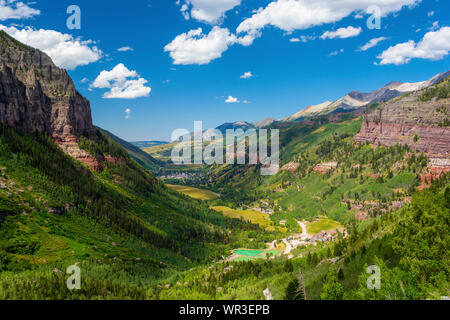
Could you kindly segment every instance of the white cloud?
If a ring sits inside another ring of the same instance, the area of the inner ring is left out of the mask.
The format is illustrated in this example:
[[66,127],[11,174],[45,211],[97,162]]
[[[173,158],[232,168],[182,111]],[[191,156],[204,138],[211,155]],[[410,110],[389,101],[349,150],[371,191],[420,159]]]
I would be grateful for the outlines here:
[[430,17],[434,16],[435,12],[434,11],[430,11],[429,13],[428,11],[428,17]]
[[202,64],[207,64],[213,60],[221,57],[223,52],[225,52],[230,46],[236,43],[237,39],[228,29],[215,26],[208,35],[204,34],[201,28],[189,31],[178,36],[169,44],[163,49],[167,52],[170,52],[170,55],[174,61],[174,64],[180,65],[195,64],[204,65]]
[[191,19],[190,18],[189,10],[189,6],[187,4],[183,4],[180,10],[182,13],[183,17],[187,20]]
[[[353,13],[358,14],[366,14],[366,9],[375,2],[380,8],[383,16],[399,11],[406,6],[414,6],[423,0],[339,0],[273,0],[268,6],[253,11],[253,15],[241,23],[236,30],[236,35],[232,33],[226,28],[214,27],[209,34],[204,34],[201,28],[184,33],[176,37],[164,50],[169,53],[175,64],[207,64],[213,60],[221,57],[223,53],[231,46],[235,44],[250,46],[254,40],[262,35],[262,30],[267,26],[274,26],[289,33],[296,30],[305,29],[325,24],[339,21]],[[242,0],[219,0],[215,1],[207,0],[184,0],[194,7],[191,14],[194,18],[205,21],[212,21],[217,22],[227,9],[223,8],[232,8],[232,4],[239,5]],[[201,18],[199,13],[202,9],[206,12],[217,12],[210,16]],[[305,43],[309,38],[300,38]]]
[[18,29],[15,27],[7,27],[3,25],[0,25],[0,29],[6,32],[19,41],[32,47],[37,48],[49,55],[57,66],[63,68],[71,70],[75,69],[79,66],[83,66],[98,61],[103,55],[102,51],[98,49],[92,40],[83,41],[68,34],[64,34],[57,31],[41,29],[37,30],[30,27],[27,27],[23,29]]
[[282,30],[289,32],[296,30],[306,29],[328,23],[333,23],[339,21],[353,13],[364,13],[369,6],[375,4],[381,8],[382,16],[399,11],[405,6],[412,6],[421,2],[421,0],[380,0],[376,1],[372,0],[342,0],[338,1],[334,0],[276,0],[271,2],[268,6],[254,14],[253,16],[245,20],[238,26],[237,30],[238,34],[243,33],[253,33],[262,29],[267,26],[274,26]]
[[305,43],[311,40],[313,40],[317,37],[313,36],[306,36],[302,35],[302,36],[299,37],[301,38],[295,38],[295,37],[290,39],[289,41],[295,43],[301,42]]
[[125,46],[125,47],[118,48],[117,51],[122,52],[134,51],[134,49],[133,48],[129,46]]
[[385,37],[384,37],[380,37],[378,38],[374,38],[372,39],[364,45],[360,47],[360,51],[366,51],[371,48],[375,47],[377,45],[381,42],[390,39]]
[[225,101],[225,103],[238,103],[240,102],[239,99],[231,96],[229,96]]
[[377,64],[381,65],[385,65],[389,64],[400,65],[409,63],[411,59],[416,58],[431,60],[440,60],[449,54],[450,48],[450,27],[444,27],[439,30],[426,33],[422,40],[417,43],[415,41],[411,40],[407,42],[398,44],[385,50],[382,54],[377,57],[382,60]]
[[322,34],[321,39],[330,39],[339,38],[343,39],[357,36],[362,32],[362,28],[360,27],[356,28],[352,26],[349,26],[345,28],[339,28],[338,30],[334,31],[327,31]]
[[131,109],[127,108],[125,111],[125,115],[126,113],[125,118],[125,119],[129,119],[131,116]]
[[241,4],[241,0],[185,0],[185,3],[181,6],[181,11],[185,19],[189,19],[189,13],[188,11],[191,6],[190,16],[195,19],[204,22],[211,23],[211,24],[219,22],[219,20],[223,18],[226,12]]
[[145,86],[148,81],[140,77],[136,71],[130,71],[124,64],[120,63],[110,71],[102,71],[91,86],[92,88],[111,89],[102,96],[106,99],[110,99],[114,98],[121,99],[132,99],[149,96],[152,88]]
[[343,53],[344,51],[344,49],[340,49],[339,51],[335,51],[330,53],[329,56],[336,56],[340,53]]
[[243,79],[248,79],[253,77],[253,74],[250,72],[245,72],[244,74],[239,77]]
[[0,0],[0,20],[2,21],[10,19],[26,19],[31,18],[40,14],[40,11],[36,9],[30,7],[26,4],[20,1],[14,0]]
[[428,28],[429,30],[434,31],[438,29],[439,29],[439,21],[435,21],[430,28]]

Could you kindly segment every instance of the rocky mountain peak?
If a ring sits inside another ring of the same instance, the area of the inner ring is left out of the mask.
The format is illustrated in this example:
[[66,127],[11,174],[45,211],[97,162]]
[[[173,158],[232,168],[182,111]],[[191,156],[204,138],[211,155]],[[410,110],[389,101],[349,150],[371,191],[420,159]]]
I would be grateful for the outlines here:
[[27,46],[14,39],[3,31],[0,31],[0,123],[28,133],[36,132],[45,132],[53,136],[61,136],[96,133],[92,122],[90,103],[79,94],[66,71],[57,67],[48,55],[39,50]]

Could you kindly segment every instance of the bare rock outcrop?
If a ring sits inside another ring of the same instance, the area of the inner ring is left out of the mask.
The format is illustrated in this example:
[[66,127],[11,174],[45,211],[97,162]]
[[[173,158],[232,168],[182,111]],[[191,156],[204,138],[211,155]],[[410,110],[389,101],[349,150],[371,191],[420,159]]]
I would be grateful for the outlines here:
[[396,144],[407,145],[413,149],[426,153],[431,157],[440,158],[450,158],[450,129],[447,124],[448,116],[450,113],[450,98],[440,99],[434,98],[427,101],[421,98],[424,92],[423,90],[414,92],[408,95],[390,101],[384,106],[365,115],[361,130],[359,134],[355,136],[355,141],[362,143],[368,142],[374,145],[392,146]]
[[78,135],[95,138],[97,131],[92,122],[90,103],[76,89],[72,80],[65,70],[58,68],[46,54],[36,49],[27,46],[17,41],[4,32],[0,30],[0,123],[7,126],[26,133],[40,132],[50,135],[58,146],[66,153],[94,170],[99,171],[103,170],[105,159],[99,159],[80,149],[77,140]]
[[0,123],[28,133],[39,132],[45,132],[52,136],[63,135],[94,134],[96,130],[92,123],[91,110],[89,102],[79,94],[66,71],[57,67],[45,53],[22,44],[11,37],[4,32],[0,30]]

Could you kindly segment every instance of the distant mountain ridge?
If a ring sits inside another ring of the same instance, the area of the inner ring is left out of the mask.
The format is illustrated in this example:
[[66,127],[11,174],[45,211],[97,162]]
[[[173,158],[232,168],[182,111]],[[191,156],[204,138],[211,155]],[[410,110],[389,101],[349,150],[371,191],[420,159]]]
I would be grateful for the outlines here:
[[137,147],[141,149],[150,147],[162,145],[168,144],[171,142],[163,141],[132,141],[128,143],[130,143]]
[[254,129],[256,127],[252,124],[244,121],[236,121],[238,122],[230,123],[226,123],[221,125],[215,128],[218,130],[223,134],[226,134],[226,131],[229,130],[235,130],[242,129],[245,131],[250,129]]
[[144,167],[154,172],[155,172],[164,164],[160,161],[155,159],[135,145],[124,140],[120,138],[108,131],[104,129],[97,127],[97,128],[118,144],[126,150],[132,158]]
[[270,126],[275,123],[286,123],[304,120],[318,116],[329,115],[340,112],[348,112],[363,108],[371,104],[376,103],[385,102],[403,95],[403,94],[424,89],[433,85],[444,79],[450,75],[450,71],[446,71],[438,74],[426,81],[412,83],[408,82],[403,83],[401,82],[393,81],[378,89],[368,93],[364,93],[357,91],[351,91],[343,97],[335,101],[326,101],[317,105],[312,105],[294,114],[278,120],[273,118],[268,118],[257,122],[251,123],[244,121],[240,121],[229,123],[225,123],[215,128],[224,133],[229,129],[241,129],[245,130],[257,128],[262,128]]
[[[367,142],[376,145],[392,146],[398,144],[407,145],[411,148],[425,153],[432,157],[446,159],[450,159],[450,130],[449,126],[450,122],[450,75],[445,79],[439,79],[436,84],[421,89],[399,98],[388,101],[373,110],[368,109],[364,115],[364,120],[362,124],[361,132],[355,136],[355,141],[363,143]],[[416,87],[422,87],[427,84],[424,84]]]
[[351,111],[374,103],[388,101],[409,92],[420,90],[435,84],[450,75],[450,71],[440,73],[429,80],[415,83],[410,83],[392,82],[381,88],[368,93],[363,93],[356,91],[352,91],[337,101],[331,102],[327,101],[321,104],[309,107],[291,116],[286,117],[281,120],[283,122],[300,120],[316,116],[325,115],[341,111]]

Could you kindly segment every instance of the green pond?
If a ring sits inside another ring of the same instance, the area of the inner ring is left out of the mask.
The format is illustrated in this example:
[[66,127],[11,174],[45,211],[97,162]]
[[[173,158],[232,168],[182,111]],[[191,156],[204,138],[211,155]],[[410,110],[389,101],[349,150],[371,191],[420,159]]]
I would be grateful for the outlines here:
[[265,251],[263,250],[235,250],[234,253],[242,256],[249,257],[254,257],[259,255]]

